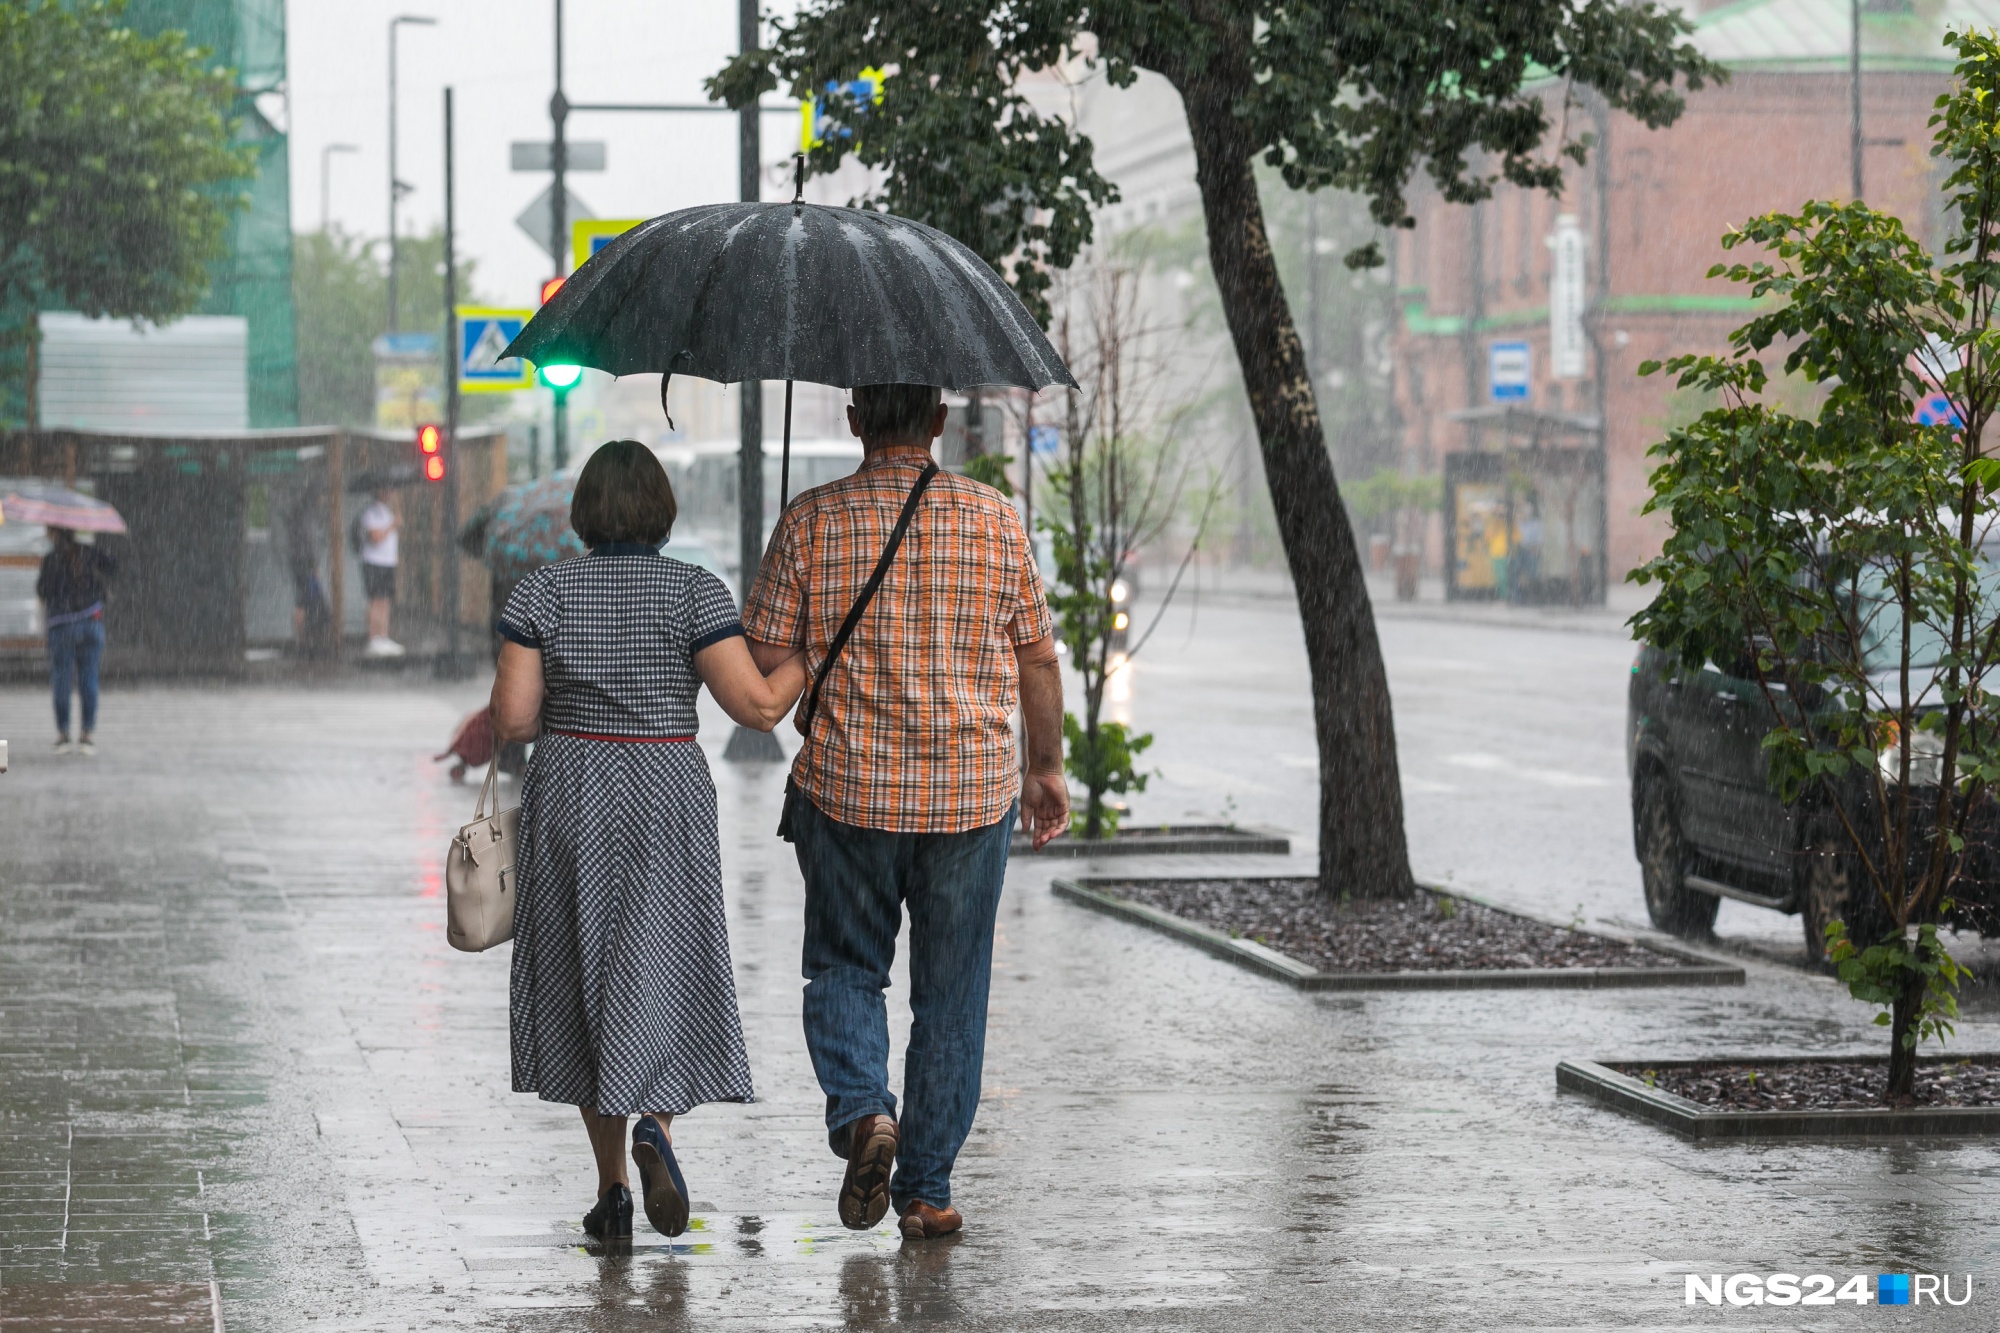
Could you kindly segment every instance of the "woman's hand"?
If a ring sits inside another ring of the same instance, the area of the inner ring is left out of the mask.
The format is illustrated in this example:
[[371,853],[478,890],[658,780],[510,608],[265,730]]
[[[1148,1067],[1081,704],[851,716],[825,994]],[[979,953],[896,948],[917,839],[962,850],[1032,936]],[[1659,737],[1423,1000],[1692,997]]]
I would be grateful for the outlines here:
[[[696,670],[726,714],[743,726],[768,732],[790,711],[805,687],[807,678],[803,651],[794,651],[773,665],[767,675],[759,666],[745,637],[733,636],[698,651],[693,658]],[[767,650],[759,656],[771,657],[766,644],[758,646]]]
[[529,742],[536,739],[541,729],[541,713],[545,690],[541,652],[510,641],[502,641],[489,707],[497,742]]

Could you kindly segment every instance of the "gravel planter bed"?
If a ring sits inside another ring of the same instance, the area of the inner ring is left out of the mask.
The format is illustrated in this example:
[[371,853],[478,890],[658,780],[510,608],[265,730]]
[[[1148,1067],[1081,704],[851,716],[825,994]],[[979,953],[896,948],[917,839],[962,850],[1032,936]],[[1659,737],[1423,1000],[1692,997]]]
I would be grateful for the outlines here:
[[1010,846],[1010,855],[1067,858],[1132,855],[1185,854],[1289,854],[1289,839],[1278,832],[1220,824],[1210,825],[1121,826],[1112,837],[1087,841],[1072,834],[1064,834],[1037,851],[1028,837],[1017,833]]
[[[1611,1068],[1709,1109],[1737,1111],[1874,1109],[1902,1105],[1885,1100],[1886,1058],[1875,1060],[1800,1060],[1715,1062],[1652,1068],[1620,1063]],[[1914,1106],[2000,1106],[2000,1060],[1969,1057],[1918,1066],[1915,1081]]]
[[1775,1137],[1919,1137],[2000,1132],[2000,1055],[1932,1056],[1918,1061],[1915,1099],[1908,1105],[1892,1105],[1884,1096],[1886,1056],[1733,1058],[1698,1061],[1564,1061],[1557,1068],[1557,1085],[1699,1140]]
[[1634,986],[1743,984],[1743,969],[1670,944],[1647,945],[1534,920],[1467,897],[1425,887],[1411,901],[1332,904],[1318,899],[1311,878],[1095,878],[1054,881],[1054,892],[1073,901],[1177,936],[1206,950],[1305,989],[1320,990]]

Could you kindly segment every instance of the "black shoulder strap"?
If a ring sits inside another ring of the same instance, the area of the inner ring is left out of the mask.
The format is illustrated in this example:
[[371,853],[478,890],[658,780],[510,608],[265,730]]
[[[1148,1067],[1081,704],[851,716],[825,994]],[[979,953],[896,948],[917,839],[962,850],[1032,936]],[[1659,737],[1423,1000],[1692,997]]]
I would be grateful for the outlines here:
[[817,673],[802,717],[802,732],[808,732],[817,713],[821,690],[829,672],[841,654],[868,606],[880,588],[909,527],[925,490],[939,471],[937,464],[931,460],[926,465],[911,489],[892,532],[873,571],[829,645],[828,652]]

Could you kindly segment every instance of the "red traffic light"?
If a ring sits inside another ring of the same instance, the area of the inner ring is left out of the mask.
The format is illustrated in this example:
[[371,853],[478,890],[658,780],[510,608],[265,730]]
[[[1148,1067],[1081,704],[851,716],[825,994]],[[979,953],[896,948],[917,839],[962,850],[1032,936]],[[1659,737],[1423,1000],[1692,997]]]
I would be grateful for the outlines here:
[[420,452],[425,455],[437,455],[441,448],[442,436],[440,428],[435,425],[427,424],[417,428],[417,442]]
[[427,480],[434,482],[441,481],[445,474],[445,464],[441,456],[434,454],[428,457],[425,461],[424,469]]
[[566,281],[566,277],[559,276],[546,280],[542,285],[540,291],[540,303],[545,304],[553,298]]

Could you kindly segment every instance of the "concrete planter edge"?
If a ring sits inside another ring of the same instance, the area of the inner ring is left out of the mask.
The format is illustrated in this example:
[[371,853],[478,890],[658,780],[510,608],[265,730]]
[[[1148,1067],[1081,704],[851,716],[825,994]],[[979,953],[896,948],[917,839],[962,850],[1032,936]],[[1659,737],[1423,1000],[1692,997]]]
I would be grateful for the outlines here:
[[1290,855],[1290,838],[1278,830],[1254,826],[1222,825],[1171,825],[1125,829],[1108,839],[1087,841],[1065,834],[1037,851],[1029,839],[1017,833],[1010,846],[1010,856],[1079,859],[1110,856],[1168,855]]
[[[1474,989],[1575,989],[1739,985],[1745,984],[1745,969],[1684,950],[1669,949],[1645,940],[1642,947],[1699,961],[1699,966],[1650,968],[1483,969],[1452,971],[1406,971],[1382,973],[1325,973],[1255,941],[1234,937],[1164,911],[1095,888],[1090,879],[1056,878],[1050,886],[1057,897],[1173,936],[1216,956],[1307,991],[1419,991]],[[1456,892],[1454,897],[1477,901]]]
[[[1697,1142],[1721,1142],[1771,1138],[1894,1139],[2000,1134],[2000,1107],[1938,1107],[1779,1111],[1714,1111],[1598,1062],[1579,1059],[1559,1062],[1556,1072],[1557,1089],[1583,1095],[1621,1112],[1661,1126]],[[1647,1061],[1649,1068],[1673,1068],[1704,1064],[1792,1060],[1877,1060],[1877,1056],[1838,1057],[1808,1054],[1753,1057],[1719,1056],[1693,1060]],[[1964,1056],[1925,1057],[1922,1063],[1943,1063]]]

